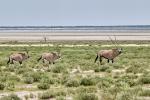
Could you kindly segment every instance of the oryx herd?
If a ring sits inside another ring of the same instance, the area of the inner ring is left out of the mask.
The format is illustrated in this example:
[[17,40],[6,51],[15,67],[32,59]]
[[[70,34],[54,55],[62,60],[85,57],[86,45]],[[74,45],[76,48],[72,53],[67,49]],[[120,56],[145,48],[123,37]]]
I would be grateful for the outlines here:
[[[10,55],[9,58],[8,62],[7,63],[7,64],[11,63],[9,64],[14,64],[14,61],[16,61],[20,63],[21,65],[23,61],[31,57],[29,55],[27,51],[26,53],[18,52],[20,53],[15,53]],[[60,56],[61,58],[60,53],[56,52],[50,52],[48,53],[43,53],[39,59],[37,60],[38,62],[41,58],[44,64],[45,62],[45,60],[49,62],[50,65],[51,63],[54,64],[54,61],[60,58]]]
[[[116,39],[115,37],[115,42],[110,38],[112,37],[109,37],[111,41],[115,46],[117,48],[113,48],[108,50],[102,50],[98,51],[96,55],[95,62],[95,64],[97,60],[99,57],[99,61],[101,65],[102,63],[102,58],[108,59],[107,60],[108,64],[111,59],[112,63],[113,63],[115,58],[122,53],[122,48],[120,48],[115,44],[117,44]],[[61,59],[61,55],[60,52],[45,52],[41,54],[41,56],[37,59],[38,63],[41,59],[44,64],[46,60],[47,62],[48,60],[49,64],[55,64],[55,60],[59,59],[60,57]],[[9,64],[14,64],[14,61],[16,61],[20,63],[21,65],[23,61],[31,57],[29,56],[28,52],[28,51],[29,50],[25,49],[26,53],[22,53],[22,52],[11,54],[9,57],[9,59],[7,63],[7,64],[11,63]]]

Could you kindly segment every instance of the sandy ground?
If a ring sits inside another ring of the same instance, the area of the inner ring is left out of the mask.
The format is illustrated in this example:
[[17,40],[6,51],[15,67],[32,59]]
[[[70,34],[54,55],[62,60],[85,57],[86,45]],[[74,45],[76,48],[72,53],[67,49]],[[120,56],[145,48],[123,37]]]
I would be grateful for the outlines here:
[[69,32],[71,33],[67,32],[53,33],[51,32],[47,33],[31,32],[33,33],[29,32],[10,32],[4,33],[0,32],[0,41],[43,41],[45,36],[47,40],[110,40],[109,36],[111,36],[112,39],[115,39],[114,35],[115,35],[117,40],[150,40],[150,33],[138,33],[140,32],[132,33],[134,32],[130,33],[108,33],[94,32],[96,33],[92,32]]

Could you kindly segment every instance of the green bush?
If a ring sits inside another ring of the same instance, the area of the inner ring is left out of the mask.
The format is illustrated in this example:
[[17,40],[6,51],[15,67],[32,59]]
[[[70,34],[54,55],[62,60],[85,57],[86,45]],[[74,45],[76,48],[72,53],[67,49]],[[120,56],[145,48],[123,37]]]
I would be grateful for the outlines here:
[[10,94],[12,95],[2,97],[0,100],[21,100],[21,98],[20,98],[16,95],[14,94]]
[[44,83],[53,84],[54,84],[56,80],[53,78],[47,77],[49,76],[45,76],[41,78],[40,82]]
[[56,97],[55,96],[55,95],[54,91],[48,91],[38,94],[38,98],[41,99],[48,99]]
[[123,92],[119,93],[119,95],[115,98],[118,100],[133,100],[133,98],[132,94],[131,94],[128,92]]
[[18,82],[20,81],[20,78],[17,76],[15,75],[11,75],[7,77],[9,78],[6,80]]
[[56,73],[60,73],[64,71],[64,69],[65,71],[64,66],[60,65],[55,65],[57,66],[52,67],[52,72]]
[[6,89],[12,91],[15,89],[15,85],[14,82],[9,81],[9,82],[6,83]]
[[7,78],[6,76],[1,76],[0,78],[0,82],[6,82]]
[[139,83],[146,84],[150,84],[150,77],[142,77],[139,79]]
[[102,81],[97,84],[98,88],[100,88],[101,89],[110,87],[111,84],[107,81]]
[[4,90],[5,86],[3,83],[0,83],[0,90]]
[[64,96],[62,97],[66,96],[66,91],[65,93],[64,89],[59,90],[61,89],[55,91],[53,90],[49,90],[45,92],[38,94],[39,99],[47,99],[54,98],[58,96],[61,97],[59,96]]
[[93,86],[86,87],[82,86],[81,86],[77,88],[75,92],[78,93],[96,93],[97,91],[97,87]]
[[57,99],[55,100],[66,100],[64,96],[59,96],[55,98]]
[[66,86],[69,87],[78,87],[80,84],[78,80],[74,79],[70,79],[66,82]]
[[82,94],[78,94],[75,98],[75,100],[98,100],[98,96],[94,95],[96,94],[90,93],[80,93]]
[[40,83],[36,86],[40,89],[41,89],[45,90],[50,88],[50,85],[48,83],[44,83],[42,82]]
[[24,82],[28,84],[32,84],[34,81],[35,80],[31,77],[25,77],[24,80]]
[[39,82],[41,78],[42,73],[37,72],[33,72],[31,75],[31,76],[34,80],[34,82]]
[[94,79],[85,77],[86,78],[82,78],[80,84],[81,85],[87,86],[94,85],[95,85],[95,80]]
[[143,96],[150,96],[150,90],[148,89],[144,90],[138,95]]

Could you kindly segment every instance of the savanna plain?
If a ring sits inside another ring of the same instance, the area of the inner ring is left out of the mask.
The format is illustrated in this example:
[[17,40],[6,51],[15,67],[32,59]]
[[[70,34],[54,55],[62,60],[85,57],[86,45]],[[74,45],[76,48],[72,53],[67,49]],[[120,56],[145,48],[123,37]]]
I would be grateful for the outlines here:
[[[149,42],[119,42],[117,46],[122,48],[123,50],[122,54],[115,58],[114,63],[107,63],[107,59],[103,59],[102,65],[100,65],[98,60],[95,64],[94,61],[96,57],[96,54],[99,50],[116,48],[111,42],[104,41],[94,42],[85,42],[81,41],[79,42],[58,42],[50,43],[54,46],[32,46],[32,43],[26,43],[30,46],[23,47],[23,46],[18,47],[4,46],[0,46],[0,100],[40,100],[44,99],[49,100],[149,100],[150,98],[150,49]],[[24,47],[29,51],[30,58],[23,62],[22,66],[17,62],[14,64],[7,64],[8,59],[9,55],[15,52],[24,52]],[[61,54],[61,59],[56,60],[55,64],[50,64],[47,62],[43,64],[42,61],[37,62],[37,60],[43,52],[51,52],[53,51],[59,51]],[[133,43],[139,46],[126,46]],[[13,43],[13,45],[17,45],[19,43]],[[143,46],[143,44],[148,44],[148,46]],[[64,46],[66,45],[74,45],[72,46]],[[107,44],[109,46],[103,46]]]

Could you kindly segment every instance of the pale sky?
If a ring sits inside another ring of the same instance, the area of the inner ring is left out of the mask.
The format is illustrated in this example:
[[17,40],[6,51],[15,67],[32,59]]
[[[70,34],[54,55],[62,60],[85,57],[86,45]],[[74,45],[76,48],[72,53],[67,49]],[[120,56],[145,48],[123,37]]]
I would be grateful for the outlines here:
[[57,26],[58,25],[63,26],[67,26],[72,25],[70,26],[79,25],[97,25],[95,26],[102,25],[150,25],[150,0],[0,0],[0,26],[49,26],[53,25]]

